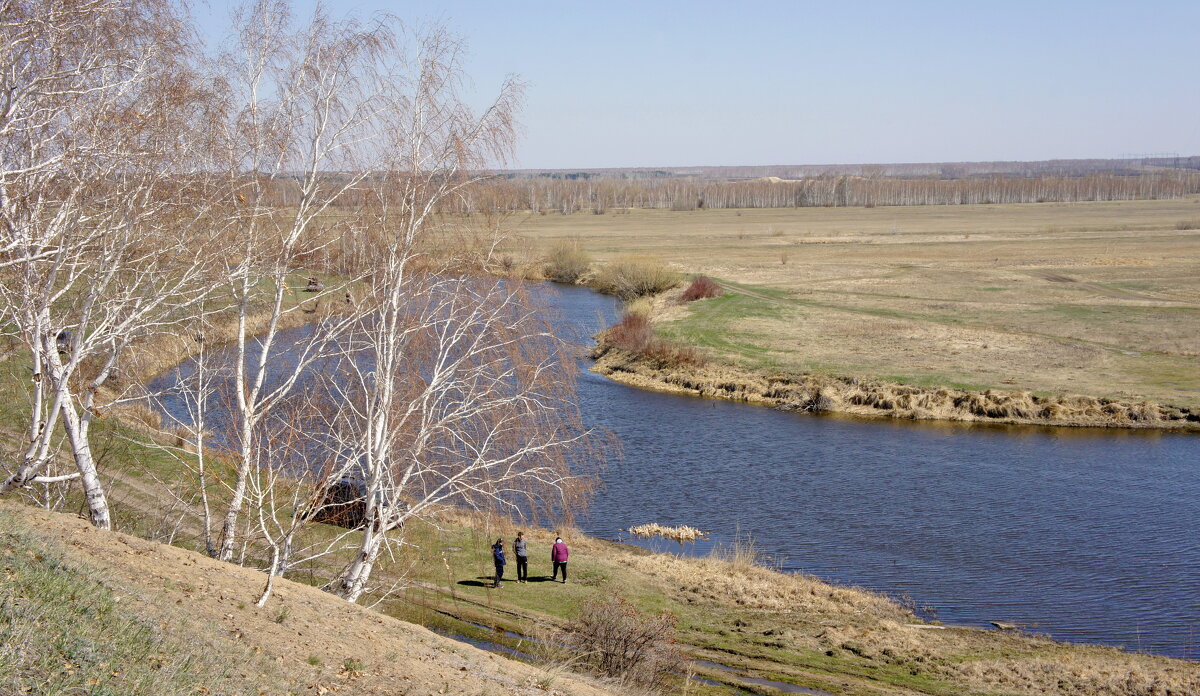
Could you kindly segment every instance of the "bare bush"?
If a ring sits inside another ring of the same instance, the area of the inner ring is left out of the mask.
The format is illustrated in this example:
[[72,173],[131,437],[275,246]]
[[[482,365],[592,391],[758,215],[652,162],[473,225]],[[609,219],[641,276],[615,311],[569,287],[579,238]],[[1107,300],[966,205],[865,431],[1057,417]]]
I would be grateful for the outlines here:
[[564,241],[552,247],[547,256],[545,266],[545,274],[547,278],[555,282],[564,283],[574,283],[589,270],[591,259],[587,252],[580,248],[578,241],[568,242]]
[[723,288],[713,280],[706,276],[697,276],[685,290],[681,296],[681,301],[686,302],[690,302],[701,299],[705,299],[718,297],[723,294]]
[[648,690],[663,692],[682,672],[687,662],[676,646],[676,617],[668,613],[653,615],[640,611],[625,599],[614,594],[584,602],[577,617],[567,625],[565,642],[581,654],[580,665],[593,673]]
[[656,260],[631,256],[626,256],[609,263],[600,269],[592,283],[593,288],[603,293],[614,295],[623,299],[629,299],[661,293],[674,287],[680,283],[681,277],[678,273]]
[[693,348],[656,336],[649,318],[643,313],[627,312],[620,321],[605,332],[604,341],[608,346],[629,352],[649,359],[657,363],[662,367],[699,366],[705,363],[704,358]]

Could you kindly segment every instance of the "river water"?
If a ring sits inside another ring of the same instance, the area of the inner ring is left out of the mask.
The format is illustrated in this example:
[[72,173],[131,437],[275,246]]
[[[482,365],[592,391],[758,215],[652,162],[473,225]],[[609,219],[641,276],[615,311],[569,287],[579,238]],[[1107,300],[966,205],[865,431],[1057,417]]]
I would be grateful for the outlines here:
[[[945,623],[985,625],[990,621],[1010,622],[1064,640],[1101,643],[1179,657],[1200,659],[1200,436],[1180,434],[855,420],[780,412],[764,407],[637,390],[585,371],[580,378],[581,405],[586,423],[611,429],[624,444],[624,459],[608,465],[604,482],[581,526],[592,535],[617,539],[621,529],[641,523],[686,524],[714,532],[709,541],[686,547],[661,542],[644,545],[686,553],[704,553],[742,533],[783,568],[913,599]],[[616,301],[576,287],[560,287],[552,300],[575,338],[583,343],[618,311]]]
[[[587,371],[583,360],[578,389],[585,423],[612,431],[623,443],[624,457],[607,465],[601,489],[580,521],[585,532],[602,538],[625,538],[621,530],[640,523],[686,524],[712,532],[708,540],[684,547],[668,542],[631,541],[660,550],[698,555],[745,535],[780,568],[913,599],[924,615],[954,624],[985,625],[991,621],[1007,622],[1063,640],[1100,643],[1171,656],[1200,660],[1200,437],[1169,433],[977,426],[852,419],[780,412],[764,407],[637,390]],[[582,345],[617,316],[617,301],[574,286],[545,286],[563,333]]]

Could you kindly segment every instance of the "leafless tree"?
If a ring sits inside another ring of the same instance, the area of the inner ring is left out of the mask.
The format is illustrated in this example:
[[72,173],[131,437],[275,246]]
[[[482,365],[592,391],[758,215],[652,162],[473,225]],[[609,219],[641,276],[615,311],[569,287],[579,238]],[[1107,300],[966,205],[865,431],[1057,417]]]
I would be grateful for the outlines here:
[[352,359],[345,364],[338,396],[343,405],[328,429],[346,473],[361,482],[364,517],[355,555],[329,589],[352,602],[364,594],[379,556],[405,521],[448,504],[495,507],[528,513],[542,504],[568,505],[587,482],[570,464],[588,463],[589,434],[581,427],[573,399],[572,359],[518,283],[484,276],[471,256],[456,254],[457,220],[438,214],[446,201],[463,196],[483,179],[487,163],[503,160],[512,142],[522,85],[510,79],[493,105],[478,115],[466,107],[459,93],[462,45],[443,31],[416,36],[411,57],[392,93],[389,150],[393,164],[378,180],[377,213],[362,238],[375,252],[366,277],[363,319],[349,340]]
[[[234,195],[237,258],[227,269],[226,284],[237,316],[233,390],[236,402],[228,440],[236,451],[237,463],[224,511],[215,556],[223,561],[233,559],[249,480],[255,469],[271,466],[256,444],[273,408],[286,401],[307,367],[320,358],[355,314],[350,280],[323,286],[304,303],[291,301],[308,273],[297,273],[313,252],[362,227],[353,207],[343,205],[355,188],[378,170],[370,144],[384,105],[379,96],[378,65],[390,47],[391,36],[381,24],[333,20],[319,7],[311,21],[296,29],[286,2],[262,0],[244,6],[235,14],[236,42],[224,59],[232,102],[225,140],[227,182]],[[315,328],[280,354],[280,332],[310,319],[303,315],[323,303],[342,307],[316,323]]]
[[[45,1],[0,3],[0,176],[0,260],[5,280],[0,286],[0,308],[29,351],[31,388],[27,449],[0,486],[3,493],[37,482],[75,478],[81,481],[94,525],[106,529],[112,522],[89,440],[90,425],[107,409],[133,396],[119,382],[120,365],[132,342],[167,329],[201,302],[208,288],[203,217],[203,181],[190,176],[196,166],[189,147],[207,122],[206,99],[188,66],[186,23],[175,5],[164,0]],[[68,475],[44,477],[59,425],[65,432],[78,470]]]

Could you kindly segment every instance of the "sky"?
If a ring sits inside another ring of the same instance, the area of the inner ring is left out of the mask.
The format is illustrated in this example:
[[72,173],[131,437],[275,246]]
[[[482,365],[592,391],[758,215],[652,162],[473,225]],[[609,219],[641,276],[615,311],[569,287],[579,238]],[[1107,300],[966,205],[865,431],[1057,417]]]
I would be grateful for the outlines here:
[[[810,2],[803,0],[524,2],[520,0],[343,0],[325,5],[335,16],[351,13],[362,18],[387,11],[414,25],[441,23],[467,41],[471,102],[482,108],[495,96],[506,75],[516,74],[528,84],[514,168],[675,167],[705,165],[829,164],[1106,158],[1136,153],[1200,154],[1200,81],[1195,50],[1200,23],[1200,1],[1155,2],[983,1]],[[228,24],[226,0],[202,0],[195,10],[204,36],[215,43]],[[311,12],[314,1],[296,0],[297,13]]]

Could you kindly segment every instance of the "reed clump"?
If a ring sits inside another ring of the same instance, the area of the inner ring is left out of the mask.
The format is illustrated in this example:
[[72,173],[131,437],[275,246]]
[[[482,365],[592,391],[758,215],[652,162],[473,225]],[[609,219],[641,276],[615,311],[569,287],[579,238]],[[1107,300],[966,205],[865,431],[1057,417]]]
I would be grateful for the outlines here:
[[576,242],[563,241],[552,246],[547,254],[544,266],[544,274],[546,278],[555,282],[570,284],[575,283],[588,272],[591,264],[591,256]]
[[649,523],[631,527],[627,530],[636,537],[660,537],[672,540],[682,544],[696,541],[706,537],[707,533],[696,528],[685,525],[673,526],[661,525],[657,523]]

